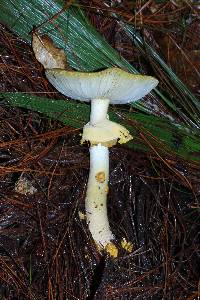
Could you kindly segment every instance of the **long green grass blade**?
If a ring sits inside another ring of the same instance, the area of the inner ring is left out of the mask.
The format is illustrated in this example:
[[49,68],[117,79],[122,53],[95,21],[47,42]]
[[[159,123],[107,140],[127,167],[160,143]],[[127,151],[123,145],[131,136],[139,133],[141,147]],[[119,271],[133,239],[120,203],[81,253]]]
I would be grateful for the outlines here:
[[[70,66],[78,70],[90,71],[100,69],[114,65],[134,73],[139,73],[133,66],[120,55],[115,49],[111,47],[89,22],[77,4],[63,11],[62,10],[66,1],[58,0],[54,1],[50,0],[14,0],[0,0],[0,22],[5,24],[14,32],[22,37],[26,42],[31,43],[31,32],[35,26],[41,33],[45,33],[52,38],[55,44],[64,50],[68,58]],[[139,110],[151,113],[153,112],[143,103],[137,103],[139,104],[134,104]],[[151,97],[158,102],[158,98],[152,93]],[[159,97],[164,95],[160,92]]]
[[[40,32],[48,34],[57,46],[64,49],[71,67],[80,70],[91,71],[115,65],[135,73],[139,73],[124,58],[120,56],[116,50],[112,48],[88,21],[78,6],[74,5],[62,11],[66,1],[58,0],[52,2],[52,0],[39,0],[35,1],[31,0],[1,0],[0,5],[0,21],[8,26],[11,30],[19,35],[30,44],[31,40],[31,30],[36,26]],[[198,155],[195,154],[199,152],[199,133],[193,129],[186,127],[170,124],[165,120],[152,116],[141,113],[134,114],[125,112],[123,115],[130,120],[137,120],[145,129],[150,131],[158,140],[163,141],[165,145],[182,157],[195,161],[199,161]],[[59,120],[65,124],[80,129],[89,118],[89,106],[72,101],[43,99],[38,97],[18,93],[16,94],[2,94],[12,106],[18,106],[34,110],[43,113],[52,118]],[[182,110],[169,98],[158,90],[155,91],[159,97],[171,110],[183,116],[187,123],[198,126],[198,115],[192,112],[198,111],[198,106],[194,97],[179,80],[159,57],[152,52],[152,56],[172,79],[175,85],[177,85],[187,98],[187,107]],[[137,144],[133,141],[129,143],[129,147],[146,150],[149,148],[137,140]],[[151,109],[143,103],[139,102],[135,104],[142,111],[152,113]],[[137,36],[137,44],[141,51],[147,50],[147,45]],[[120,118],[115,114],[111,112],[111,119],[118,121]],[[137,130],[134,131],[134,126],[129,128],[134,136],[137,136]],[[148,51],[155,51],[148,45]],[[131,31],[130,37],[135,38]],[[127,30],[132,30],[131,26]],[[156,100],[159,98],[152,96]],[[175,142],[179,139],[179,143]]]
[[62,10],[66,1],[59,0],[55,1],[49,0],[14,0],[1,0],[0,5],[0,21],[5,24],[29,43],[31,43],[31,31],[39,26],[39,32],[48,34],[52,38],[56,45],[64,50],[72,67],[78,70],[82,70],[91,71],[115,65],[128,69],[132,71],[136,71],[128,62],[119,55],[117,51],[110,46],[87,20],[83,13],[77,5],[70,7],[63,11]]
[[[63,8],[67,1],[58,0],[54,1],[50,0],[1,0],[0,5],[0,21],[8,26],[11,30],[19,35],[30,44],[31,40],[31,32],[35,26],[40,32],[48,34],[53,40],[56,45],[64,50],[68,58],[69,63],[74,69],[89,71],[95,70],[115,65],[134,73],[139,72],[125,60],[116,50],[111,47],[89,22],[77,4],[72,5],[68,8],[64,9]],[[199,110],[200,106],[196,98],[165,63],[152,47],[143,40],[135,31],[134,27],[120,21],[120,24],[126,32],[133,40],[138,48],[144,55],[147,50],[149,55],[153,58],[166,73],[171,80],[181,93],[177,99],[178,103],[173,103],[175,101],[157,89],[155,89],[157,97],[153,94],[153,99],[157,102],[159,98],[173,112],[180,116],[182,120],[187,124],[199,126]],[[137,102],[132,105],[140,110],[153,114],[153,112],[146,103]],[[181,96],[183,100],[178,101]]]
[[167,105],[169,107],[175,111],[185,122],[190,124],[190,125],[199,127],[200,123],[200,104],[198,100],[195,96],[187,87],[178,77],[159,55],[154,48],[141,37],[135,30],[133,26],[120,21],[120,24],[123,29],[131,39],[140,52],[144,55],[148,54],[159,66],[165,73],[173,84],[174,88],[178,90],[178,94],[176,98],[176,104],[171,100],[164,96],[157,90],[155,91],[160,94],[158,94]]
[[[200,161],[200,156],[197,154],[200,153],[200,146],[199,141],[200,135],[199,130],[189,128],[185,126],[177,126],[155,116],[141,113],[132,113],[125,111],[122,116],[127,120],[136,122],[146,131],[147,131],[163,143],[164,151],[171,151],[183,158],[192,161]],[[63,100],[55,100],[44,98],[22,93],[0,93],[1,99],[4,99],[4,104],[6,103],[13,106],[29,109],[42,113],[49,117],[60,121],[64,124],[76,128],[82,128],[89,119],[90,110],[90,106],[84,103],[80,103],[75,101]],[[130,131],[134,138],[134,139],[127,144],[127,146],[136,150],[150,151],[149,147],[139,139],[138,129],[134,128],[134,126],[127,125],[127,122],[120,118],[118,113],[111,109],[109,114],[111,120],[121,123],[125,122],[126,126]],[[149,142],[153,145],[157,146],[157,142],[150,138]]]

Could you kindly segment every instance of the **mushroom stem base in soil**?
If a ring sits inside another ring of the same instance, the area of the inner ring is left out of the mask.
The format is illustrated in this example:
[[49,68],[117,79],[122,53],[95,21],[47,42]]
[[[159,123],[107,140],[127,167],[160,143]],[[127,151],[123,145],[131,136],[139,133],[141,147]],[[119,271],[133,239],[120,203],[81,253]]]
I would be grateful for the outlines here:
[[[106,147],[99,144],[90,148],[90,170],[88,183],[87,188],[85,204],[87,222],[92,236],[97,245],[99,250],[106,249],[110,246],[114,237],[110,229],[107,212],[107,197],[108,191],[109,169],[109,151],[107,147]],[[116,256],[113,253],[112,256]]]

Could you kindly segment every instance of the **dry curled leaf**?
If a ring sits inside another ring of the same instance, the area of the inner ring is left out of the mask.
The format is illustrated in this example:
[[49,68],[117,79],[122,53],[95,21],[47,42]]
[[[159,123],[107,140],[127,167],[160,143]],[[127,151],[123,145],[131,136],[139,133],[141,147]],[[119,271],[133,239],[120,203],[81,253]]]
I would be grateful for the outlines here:
[[45,35],[41,36],[39,36],[35,33],[33,33],[32,40],[32,45],[35,56],[38,61],[42,64],[45,69],[54,69],[52,68],[66,69],[67,67],[67,58],[63,50],[56,47],[53,42],[52,39]]

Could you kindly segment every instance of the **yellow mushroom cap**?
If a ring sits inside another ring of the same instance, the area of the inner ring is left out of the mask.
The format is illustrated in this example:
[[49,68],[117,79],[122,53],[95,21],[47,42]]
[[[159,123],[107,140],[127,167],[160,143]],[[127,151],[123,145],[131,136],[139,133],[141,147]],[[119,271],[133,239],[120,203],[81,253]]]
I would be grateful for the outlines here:
[[143,97],[151,91],[158,84],[158,80],[153,77],[144,75],[136,75],[114,67],[102,71],[96,72],[85,72],[69,71],[61,69],[46,69],[46,75],[48,79],[55,88],[63,94],[74,99],[88,102],[92,99],[102,99],[106,98],[109,99],[111,104],[123,104],[138,100]]

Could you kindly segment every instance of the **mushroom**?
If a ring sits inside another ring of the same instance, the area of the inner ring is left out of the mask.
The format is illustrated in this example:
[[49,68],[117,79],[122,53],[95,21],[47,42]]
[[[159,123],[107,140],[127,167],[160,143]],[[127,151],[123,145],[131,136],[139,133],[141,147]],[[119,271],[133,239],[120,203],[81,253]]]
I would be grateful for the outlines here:
[[151,76],[135,75],[115,67],[113,67],[102,71],[89,73],[73,71],[69,71],[60,69],[46,69],[46,76],[52,85],[63,94],[71,98],[87,102],[91,100],[91,108],[90,121],[83,127],[82,144],[85,140],[90,142],[90,170],[85,203],[86,217],[90,232],[99,249],[105,249],[111,256],[116,257],[118,251],[113,242],[114,238],[109,225],[107,211],[107,201],[109,174],[109,152],[108,148],[118,143],[125,143],[132,139],[132,137],[127,129],[123,126],[109,120],[107,114],[109,104],[125,104],[140,99],[152,90],[159,82]]
[[113,242],[115,238],[110,228],[107,212],[107,200],[109,176],[109,148],[117,143],[125,143],[132,139],[132,137],[127,129],[123,126],[114,122],[110,121],[107,113],[109,104],[126,104],[138,100],[150,92],[159,82],[151,76],[135,75],[127,72],[116,67],[112,67],[102,71],[94,72],[83,72],[67,70],[61,66],[66,64],[65,58],[62,55],[61,63],[59,58],[61,50],[57,48],[47,39],[41,40],[35,35],[33,35],[33,49],[37,59],[44,65],[46,76],[52,85],[61,93],[73,99],[87,102],[91,101],[91,108],[90,121],[84,126],[81,143],[88,141],[90,142],[90,169],[85,201],[86,219],[91,235],[100,251],[104,250],[113,257],[117,257],[118,253],[118,249]]

